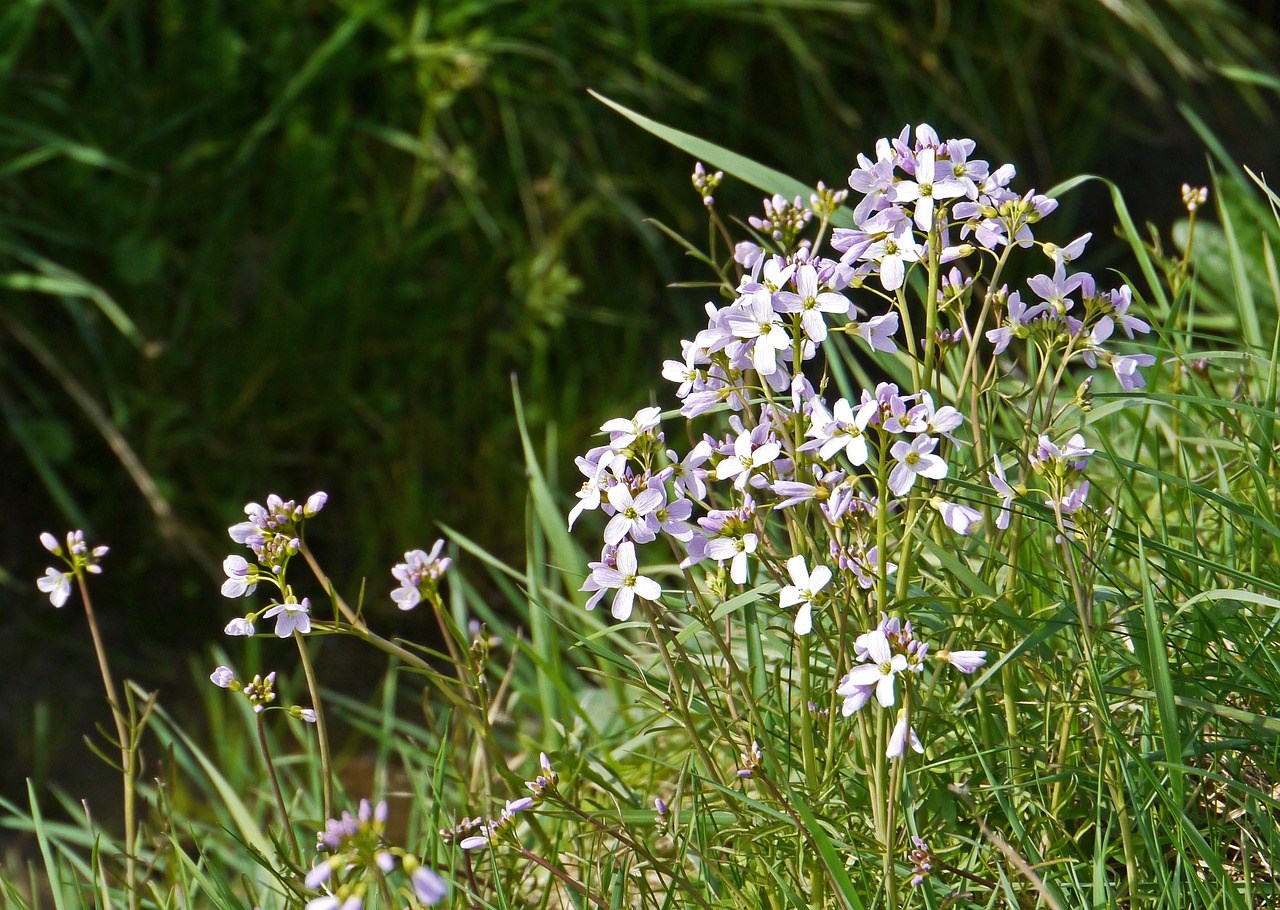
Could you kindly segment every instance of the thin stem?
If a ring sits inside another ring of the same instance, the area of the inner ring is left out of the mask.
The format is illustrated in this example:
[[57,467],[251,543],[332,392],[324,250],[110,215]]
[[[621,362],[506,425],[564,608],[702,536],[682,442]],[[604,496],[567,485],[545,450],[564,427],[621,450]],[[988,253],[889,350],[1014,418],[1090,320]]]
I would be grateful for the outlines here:
[[135,889],[135,867],[134,852],[137,832],[136,828],[135,751],[131,726],[126,719],[123,706],[110,669],[106,651],[100,632],[83,572],[76,570],[75,575],[82,600],[101,676],[116,730],[121,756],[123,787],[125,886],[130,910],[137,910],[139,899]]
[[522,846],[517,846],[517,850],[521,855],[545,869],[579,895],[590,900],[598,906],[608,910],[609,904],[601,897],[591,892],[579,882],[557,867]]
[[323,571],[304,540],[302,540],[299,547],[299,551],[311,569],[314,575],[343,616],[353,626],[361,629],[366,628],[357,615],[352,611],[333,585],[331,581]]
[[273,789],[279,812],[292,849],[292,859],[296,862],[301,862],[301,850],[292,827],[275,766],[270,754],[263,721],[262,713],[256,713],[255,717],[259,746]]
[[295,631],[294,636],[298,648],[316,719],[316,726],[321,765],[323,813],[326,819],[333,818],[333,777],[326,723],[317,680],[307,646],[301,634]]

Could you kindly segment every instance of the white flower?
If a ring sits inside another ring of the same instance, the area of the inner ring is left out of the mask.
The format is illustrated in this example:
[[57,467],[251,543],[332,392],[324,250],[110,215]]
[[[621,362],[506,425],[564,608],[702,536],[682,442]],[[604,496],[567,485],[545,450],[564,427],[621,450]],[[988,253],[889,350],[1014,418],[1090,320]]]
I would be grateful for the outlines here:
[[635,597],[655,602],[661,597],[661,587],[655,580],[639,574],[634,544],[627,540],[616,549],[616,568],[601,566],[593,571],[591,578],[601,589],[617,589],[610,611],[615,618],[623,622],[631,617]]
[[210,676],[210,680],[216,685],[223,688],[228,688],[235,679],[234,671],[225,666],[218,666]]
[[727,559],[731,560],[730,575],[733,582],[737,584],[745,584],[748,579],[748,556],[755,551],[760,540],[755,533],[747,533],[739,537],[717,537],[708,541],[705,550],[706,556],[719,562]]
[[309,614],[310,603],[308,598],[303,598],[302,602],[288,601],[274,605],[263,614],[264,619],[278,617],[275,632],[278,637],[283,638],[290,637],[295,631],[302,635],[311,632],[311,624]]
[[40,591],[48,595],[51,603],[56,608],[60,608],[66,603],[72,592],[71,573],[61,572],[51,567],[46,569],[45,575],[37,580],[37,586]]
[[748,430],[738,436],[734,444],[734,454],[721,461],[715,470],[718,481],[736,477],[735,488],[743,490],[752,474],[762,469],[777,458],[781,452],[780,446],[775,442],[766,442],[756,448],[752,445],[752,433]]
[[918,753],[923,753],[924,749],[914,730],[910,725],[905,711],[901,711],[886,750],[886,758],[896,758],[902,755],[908,742],[913,750]]
[[659,425],[662,410],[657,407],[649,407],[639,410],[632,419],[620,418],[611,419],[601,426],[601,430],[610,434],[610,446],[615,450],[624,448]]
[[728,317],[728,323],[735,337],[754,340],[753,351],[753,367],[762,376],[770,376],[777,372],[777,353],[791,347],[792,339],[779,315],[773,308],[769,291],[763,288],[753,293],[744,307]]
[[796,555],[789,559],[786,564],[792,584],[784,587],[780,593],[779,605],[784,609],[799,606],[793,630],[800,635],[808,634],[812,628],[812,602],[818,593],[830,582],[832,575],[831,571],[826,565],[819,565],[809,572],[803,555]]
[[890,473],[889,482],[890,489],[895,496],[903,496],[913,487],[917,475],[935,480],[946,478],[948,471],[946,463],[938,456],[932,454],[937,444],[937,440],[927,436],[918,436],[910,444],[900,440],[893,445],[890,451],[898,463]]
[[865,646],[868,662],[852,668],[837,691],[848,699],[853,689],[874,687],[876,696],[882,706],[889,707],[895,703],[894,679],[897,674],[907,670],[908,661],[904,654],[893,654],[888,640],[883,631],[876,629],[859,638],[859,643]]
[[818,421],[825,413],[816,408],[813,416],[814,424],[806,434],[823,440],[818,450],[819,457],[824,461],[828,461],[843,449],[846,457],[852,466],[857,467],[865,464],[870,456],[864,433],[871,420],[878,412],[878,402],[873,399],[861,404],[856,411],[845,398],[840,398],[833,404],[833,417],[819,428]]
[[224,630],[224,634],[231,636],[252,636],[254,633],[254,624],[246,617],[238,617],[229,621]]
[[936,150],[928,147],[917,154],[915,181],[904,180],[894,184],[892,190],[894,203],[915,202],[914,211],[915,224],[923,231],[932,230],[934,217],[934,200],[955,198],[965,194],[965,185],[951,175],[937,180],[937,171],[941,170],[944,175],[948,173],[948,167],[937,168],[935,160]]
[[795,283],[798,293],[784,291],[777,294],[775,298],[780,311],[786,313],[800,313],[802,326],[807,336],[816,343],[822,343],[827,336],[827,329],[822,313],[831,313],[843,315],[848,313],[851,305],[849,300],[842,294],[831,291],[821,292],[816,269],[807,262],[799,266],[795,274]]
[[603,538],[608,545],[615,546],[629,535],[635,542],[644,543],[654,540],[656,534],[647,527],[647,516],[663,504],[663,495],[660,490],[646,489],[634,498],[627,483],[619,483],[608,489],[608,501],[616,511],[606,527]]
[[884,289],[891,292],[896,291],[904,284],[906,265],[918,261],[923,252],[922,246],[918,243],[909,227],[896,234],[892,234],[872,244],[863,256],[880,264],[880,277]]

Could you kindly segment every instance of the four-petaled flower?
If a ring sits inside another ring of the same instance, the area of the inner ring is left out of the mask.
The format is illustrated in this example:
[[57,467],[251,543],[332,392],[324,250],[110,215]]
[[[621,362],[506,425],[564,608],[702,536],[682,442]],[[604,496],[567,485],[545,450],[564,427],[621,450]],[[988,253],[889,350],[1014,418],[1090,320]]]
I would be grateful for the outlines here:
[[776,459],[782,451],[779,444],[771,441],[765,442],[758,446],[753,445],[751,431],[744,431],[735,440],[733,450],[734,454],[721,461],[716,469],[717,480],[736,478],[734,486],[742,491],[752,475],[761,470]]
[[862,696],[865,704],[865,693],[873,690],[879,703],[886,708],[892,706],[895,700],[894,683],[896,675],[906,670],[908,665],[907,657],[900,653],[893,653],[888,639],[884,632],[877,629],[860,638],[858,642],[866,648],[867,662],[851,669],[838,689],[838,693],[848,699]]
[[661,596],[661,587],[656,581],[639,573],[634,544],[629,540],[616,547],[616,568],[605,565],[598,566],[589,577],[598,590],[616,590],[611,608],[612,615],[621,622],[630,618],[636,597],[649,601],[657,601]]
[[803,555],[797,555],[790,558],[786,564],[792,584],[785,586],[780,593],[780,607],[786,609],[799,606],[794,625],[794,631],[801,635],[808,634],[812,628],[812,603],[817,595],[830,581],[832,577],[831,569],[824,565],[818,565],[810,573]]
[[938,441],[930,436],[918,436],[909,443],[902,440],[894,443],[890,451],[897,463],[890,473],[888,486],[894,495],[903,496],[913,487],[917,476],[937,480],[947,477],[948,467],[941,457],[932,454]]
[[310,600],[304,597],[301,602],[290,600],[272,605],[263,615],[263,619],[277,618],[275,633],[279,638],[287,638],[295,633],[306,634],[311,631],[310,610]]

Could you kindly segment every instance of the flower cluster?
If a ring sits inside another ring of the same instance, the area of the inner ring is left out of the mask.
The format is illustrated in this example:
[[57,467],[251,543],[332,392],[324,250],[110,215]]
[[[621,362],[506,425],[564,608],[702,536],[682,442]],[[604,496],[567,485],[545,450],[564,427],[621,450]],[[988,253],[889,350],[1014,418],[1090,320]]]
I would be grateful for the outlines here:
[[[873,738],[875,760],[888,763],[922,752],[944,668],[972,675],[988,662],[985,649],[930,646],[908,616],[888,616],[907,604],[928,602],[938,573],[947,574],[946,535],[988,535],[990,549],[1047,526],[1039,499],[1053,512],[1052,537],[1086,539],[1098,514],[1087,505],[1089,445],[1072,420],[1091,407],[1091,386],[1109,372],[1123,392],[1139,392],[1155,356],[1124,348],[1150,332],[1129,286],[1108,287],[1078,268],[1092,234],[1059,244],[1043,237],[1043,222],[1058,206],[1050,196],[1015,187],[1015,167],[983,161],[971,139],[945,139],[925,124],[877,142],[874,157],[859,155],[846,192],[819,186],[808,203],[775,195],[746,224],[751,236],[732,244],[719,299],[705,304],[706,323],[661,368],[673,392],[685,445],[667,442],[671,416],[655,405],[603,422],[599,442],[575,461],[583,479],[567,518],[571,530],[589,513],[602,513],[600,551],[581,587],[590,610],[609,597],[613,617],[626,621],[645,603],[657,636],[672,632],[683,609],[699,624],[685,629],[732,668],[738,646],[760,659],[755,629],[724,604],[739,595],[775,633],[783,619],[796,649],[774,678],[808,693],[798,743],[812,750],[814,718],[829,725],[833,708],[854,716],[874,698],[886,715],[857,727]],[[737,773],[744,778],[762,775],[760,741],[746,735]],[[910,856],[917,885],[934,869],[930,848],[918,840]],[[1024,287],[1002,280],[1008,262],[1024,253],[1032,259]],[[811,684],[813,668],[835,666],[841,675],[824,690]],[[675,590],[652,565],[669,562],[673,553],[681,575]],[[705,169],[697,168],[693,180],[706,205],[713,204]],[[983,635],[966,622],[956,636],[971,643]]]
[[408,877],[413,894],[424,904],[430,906],[440,903],[448,895],[449,885],[439,874],[423,864],[419,858],[401,848],[387,844],[385,839],[386,803],[381,801],[375,808],[366,800],[362,800],[355,816],[346,810],[339,818],[326,820],[324,831],[319,832],[317,850],[327,854],[306,875],[305,886],[312,890],[324,889],[323,895],[307,902],[307,910],[361,910],[365,896],[371,884],[376,886],[394,872],[398,865]]
[[540,753],[539,762],[540,771],[533,781],[525,782],[533,795],[507,801],[499,815],[486,821],[481,818],[466,819],[454,830],[440,832],[448,838],[459,837],[459,845],[463,850],[472,851],[483,848],[496,841],[507,831],[514,827],[518,814],[532,808],[557,790],[559,779],[546,753]]
[[[272,671],[265,676],[255,675],[250,681],[241,683],[231,668],[220,664],[210,676],[211,682],[220,687],[242,695],[248,700],[255,712],[260,714],[272,707],[277,697],[275,690],[276,673]],[[316,723],[317,718],[314,709],[297,706],[291,706],[285,709],[291,716],[309,723]]]
[[66,565],[67,569],[47,568],[44,576],[37,580],[37,588],[47,595],[55,608],[61,608],[71,596],[73,579],[82,573],[101,574],[100,559],[110,551],[107,546],[89,548],[85,541],[83,532],[77,529],[66,533],[65,546],[52,534],[45,532],[40,535],[40,541],[44,548],[57,557]]
[[238,554],[229,555],[222,564],[227,577],[221,588],[222,595],[232,599],[250,596],[260,582],[270,584],[278,590],[279,600],[263,610],[230,620],[224,633],[234,636],[253,636],[258,619],[276,619],[275,634],[282,638],[311,632],[310,603],[307,598],[297,599],[287,582],[288,563],[302,548],[301,534],[304,521],[317,515],[324,507],[329,497],[324,491],[314,492],[302,505],[270,493],[265,504],[249,503],[244,508],[247,520],[231,526],[227,531],[232,540],[249,548],[255,558],[255,563]]
[[411,610],[424,600],[440,606],[439,582],[452,564],[451,557],[441,556],[444,540],[437,540],[429,553],[417,549],[404,553],[404,563],[393,566],[391,573],[401,586],[391,593],[391,598],[402,611]]
[[[844,698],[842,713],[847,717],[861,710],[874,695],[883,708],[892,708],[897,701],[895,686],[899,678],[908,686],[911,675],[922,673],[930,650],[928,644],[916,638],[911,621],[903,622],[897,617],[884,616],[878,627],[859,636],[855,642],[855,656],[859,661],[840,682],[836,692]],[[923,753],[923,747],[909,720],[909,711],[905,703],[898,713],[898,719],[889,742],[887,757],[894,758],[901,756],[908,742],[915,751]],[[940,650],[935,657],[968,675],[985,664],[987,652],[979,650]]]

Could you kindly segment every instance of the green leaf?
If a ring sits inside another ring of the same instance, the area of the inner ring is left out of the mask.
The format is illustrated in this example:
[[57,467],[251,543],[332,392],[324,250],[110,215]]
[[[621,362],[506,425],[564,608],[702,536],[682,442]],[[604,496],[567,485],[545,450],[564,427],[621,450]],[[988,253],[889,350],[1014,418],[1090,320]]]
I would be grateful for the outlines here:
[[[779,171],[686,132],[670,127],[636,112],[593,90],[588,90],[592,97],[619,113],[646,131],[717,170],[721,170],[769,194],[779,194],[790,199],[797,196],[806,201],[814,188]],[[841,227],[854,227],[852,212],[842,207],[831,219],[832,224]]]

